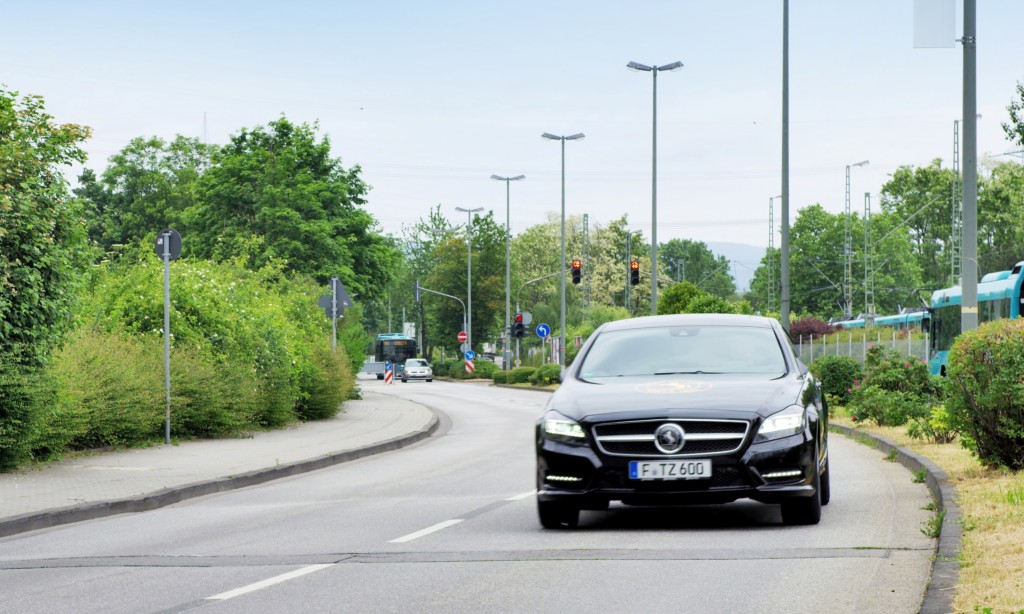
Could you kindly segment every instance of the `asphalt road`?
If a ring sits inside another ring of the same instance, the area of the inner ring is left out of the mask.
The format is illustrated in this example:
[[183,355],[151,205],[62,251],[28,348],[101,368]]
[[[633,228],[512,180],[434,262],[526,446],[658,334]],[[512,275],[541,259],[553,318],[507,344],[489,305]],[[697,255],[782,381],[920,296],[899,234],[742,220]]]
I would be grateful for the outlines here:
[[931,516],[928,491],[902,466],[886,461],[878,451],[833,434],[831,441],[832,500],[818,526],[782,526],[778,507],[749,502],[666,510],[614,507],[606,512],[583,512],[578,531],[544,531],[536,521],[532,425],[549,396],[543,392],[497,388],[479,383],[413,382],[385,387],[377,380],[363,380],[363,388],[413,399],[443,413],[444,425],[435,436],[412,447],[241,490],[204,497],[154,511],[95,520],[0,539],[0,609],[4,612],[464,612],[916,612],[927,584],[935,542],[920,531]]

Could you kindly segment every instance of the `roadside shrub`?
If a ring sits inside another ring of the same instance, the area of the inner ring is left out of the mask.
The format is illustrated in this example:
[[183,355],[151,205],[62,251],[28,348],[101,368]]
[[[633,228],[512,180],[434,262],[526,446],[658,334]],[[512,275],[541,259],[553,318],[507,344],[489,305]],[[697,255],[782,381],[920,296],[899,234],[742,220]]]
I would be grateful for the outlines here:
[[491,379],[496,372],[500,372],[498,365],[491,361],[487,360],[476,360],[474,363],[474,372],[472,375],[473,378],[482,379]]
[[302,393],[300,402],[296,405],[296,414],[303,420],[318,420],[333,417],[341,410],[341,403],[350,396],[353,379],[350,370],[350,362],[343,348],[339,347],[337,353],[332,353],[331,349],[325,345],[313,347],[311,358],[312,368],[307,371],[306,377],[301,383]]
[[938,405],[931,408],[930,415],[916,417],[912,420],[907,432],[910,437],[917,439],[926,439],[937,444],[951,443],[958,434],[958,429],[954,423],[952,417],[943,405]]
[[207,354],[194,348],[173,348],[171,356],[171,436],[178,438],[206,438],[236,434],[254,426],[258,408],[258,388],[255,376],[250,366],[229,361],[215,361]]
[[10,470],[32,459],[32,447],[31,440],[37,429],[38,416],[45,415],[41,391],[44,387],[41,371],[0,356],[0,471]]
[[869,385],[854,389],[847,407],[852,418],[859,421],[870,420],[881,426],[903,426],[912,418],[923,415],[927,417],[930,406],[926,404],[922,398],[917,395],[907,392],[887,390],[875,385]]
[[812,335],[816,338],[835,332],[836,328],[830,325],[826,322],[817,318],[808,316],[792,321],[790,327],[790,337],[795,340],[799,339],[802,335],[805,339]]
[[686,307],[686,313],[730,314],[735,312],[735,308],[733,304],[726,300],[711,294],[704,293],[691,299]]
[[528,383],[530,378],[536,369],[532,367],[517,367],[509,372],[508,379],[509,383],[515,384],[524,383]]
[[[162,433],[166,410],[164,386],[163,345],[158,337],[143,338],[123,333],[80,329],[63,349],[52,357],[49,372],[58,384],[64,398],[52,420],[42,420],[38,425],[39,431],[62,430],[71,435],[67,441],[67,448],[80,449],[136,444],[157,437]],[[179,377],[190,373],[191,367],[177,371],[181,367],[172,351],[172,417],[175,413],[175,386],[180,383]]]
[[1004,466],[1016,471],[1024,468],[1024,388],[1021,384],[1024,379],[1024,319],[990,321],[973,330],[962,333],[954,343],[949,355],[948,384],[950,395],[946,405],[954,424],[964,436],[962,440],[983,465],[990,467]]
[[848,403],[853,387],[863,379],[863,371],[858,361],[850,357],[842,356],[824,356],[814,361],[810,366],[812,372],[822,383],[824,393],[833,396],[840,406]]
[[504,384],[508,383],[508,379],[509,371],[502,371],[498,370],[500,371],[495,371],[492,375],[493,382],[496,384]]
[[560,365],[552,363],[546,363],[534,371],[529,378],[529,382],[537,386],[544,386],[552,384],[556,384],[560,381],[559,377],[561,372]]

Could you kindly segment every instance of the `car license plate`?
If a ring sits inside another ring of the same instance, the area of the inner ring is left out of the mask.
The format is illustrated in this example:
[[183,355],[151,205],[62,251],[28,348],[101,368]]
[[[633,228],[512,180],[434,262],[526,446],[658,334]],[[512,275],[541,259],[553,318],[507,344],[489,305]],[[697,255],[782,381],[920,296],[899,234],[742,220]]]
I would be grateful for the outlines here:
[[712,471],[711,461],[706,459],[699,460],[657,461],[629,461],[629,479],[646,480],[671,480],[710,479]]

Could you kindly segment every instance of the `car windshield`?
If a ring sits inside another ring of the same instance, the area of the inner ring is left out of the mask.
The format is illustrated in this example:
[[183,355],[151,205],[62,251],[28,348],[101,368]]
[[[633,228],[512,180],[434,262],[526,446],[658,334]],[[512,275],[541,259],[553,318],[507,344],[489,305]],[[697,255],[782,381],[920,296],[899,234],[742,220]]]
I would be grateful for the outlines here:
[[428,366],[426,361],[423,359],[409,359],[405,362],[407,367],[424,367]]
[[733,325],[703,325],[699,326],[671,326],[618,330],[603,332],[596,337],[581,366],[580,375],[586,379],[606,377],[637,376],[666,376],[682,374],[759,374],[779,377],[787,371],[782,348],[771,328]]

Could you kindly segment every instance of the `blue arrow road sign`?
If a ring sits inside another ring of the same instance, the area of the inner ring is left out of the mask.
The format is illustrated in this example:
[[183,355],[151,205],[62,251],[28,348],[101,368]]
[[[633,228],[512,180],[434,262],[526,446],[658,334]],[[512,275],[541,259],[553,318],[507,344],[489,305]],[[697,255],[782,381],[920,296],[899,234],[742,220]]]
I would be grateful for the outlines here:
[[476,355],[474,351],[470,350],[466,350],[465,355],[464,354],[465,360],[470,360],[470,361],[474,360]]
[[537,325],[535,330],[536,334],[542,339],[548,337],[550,334],[550,326],[544,323]]

